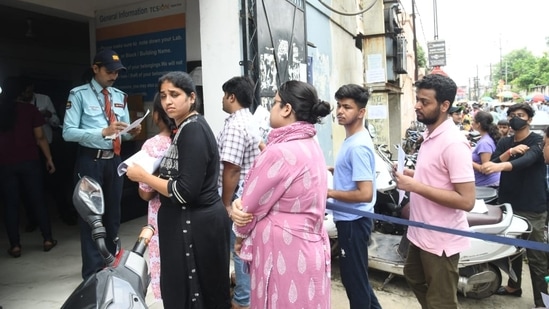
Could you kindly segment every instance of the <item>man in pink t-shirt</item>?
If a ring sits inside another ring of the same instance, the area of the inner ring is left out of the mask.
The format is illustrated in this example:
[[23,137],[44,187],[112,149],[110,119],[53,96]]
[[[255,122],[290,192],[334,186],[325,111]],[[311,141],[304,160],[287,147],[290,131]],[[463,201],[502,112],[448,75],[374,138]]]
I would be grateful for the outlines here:
[[[455,82],[448,77],[432,73],[416,83],[416,101],[415,108],[417,120],[425,124],[427,129],[419,152],[415,171],[406,169],[403,174],[395,173],[398,188],[410,192],[410,220],[448,228],[464,230],[468,229],[466,213],[473,208],[475,201],[474,173],[472,168],[471,149],[465,137],[447,116],[454,100],[457,88]],[[422,308],[457,308],[457,287],[459,275],[458,270],[459,253],[469,247],[469,239],[465,237],[411,226],[408,228],[407,237],[411,241],[404,270],[404,274],[408,283],[414,292]],[[429,265],[428,269],[422,266]]]

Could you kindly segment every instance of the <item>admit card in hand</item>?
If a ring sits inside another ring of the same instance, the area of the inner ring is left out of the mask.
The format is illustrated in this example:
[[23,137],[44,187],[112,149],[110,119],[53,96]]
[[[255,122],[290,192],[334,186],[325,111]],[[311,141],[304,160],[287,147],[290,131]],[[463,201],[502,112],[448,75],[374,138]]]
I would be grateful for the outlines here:
[[105,137],[105,139],[114,139],[118,137],[122,134],[128,133],[128,132],[134,128],[135,128],[140,125],[140,124],[149,113],[149,111],[148,109],[144,116],[137,119],[124,129],[122,130],[117,134],[113,134]]

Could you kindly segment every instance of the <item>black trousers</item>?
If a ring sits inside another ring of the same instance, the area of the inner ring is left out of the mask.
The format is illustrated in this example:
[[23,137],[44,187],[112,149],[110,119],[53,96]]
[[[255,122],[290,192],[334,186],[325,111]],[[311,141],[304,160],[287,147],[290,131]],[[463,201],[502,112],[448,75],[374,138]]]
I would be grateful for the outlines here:
[[19,224],[19,214],[20,196],[23,195],[28,210],[37,221],[39,227],[42,233],[44,240],[51,240],[52,236],[51,225],[48,210],[44,202],[43,170],[46,168],[40,164],[40,160],[36,160],[13,164],[0,166],[0,177],[2,180],[0,183],[0,196],[3,197],[5,214],[4,217],[7,232],[11,247],[20,245]]
[[[103,224],[106,228],[107,236],[105,241],[108,249],[114,256],[116,249],[116,244],[113,242],[118,235],[121,217],[121,203],[123,184],[124,179],[117,174],[117,166],[121,163],[121,159],[118,155],[111,159],[96,159],[87,154],[79,153],[76,159],[74,184],[83,176],[89,176],[100,183],[103,191],[105,209],[103,217]],[[82,263],[82,277],[85,280],[104,267],[105,264],[91,236],[91,229],[87,223],[81,218],[79,218],[81,245]]]
[[346,291],[350,304],[350,309],[380,309],[381,307],[375,294],[370,284],[368,274],[368,244],[370,239],[373,223],[372,219],[364,217],[353,221],[337,221],[336,225],[338,233],[338,239],[341,249],[341,254],[339,259],[341,279]]

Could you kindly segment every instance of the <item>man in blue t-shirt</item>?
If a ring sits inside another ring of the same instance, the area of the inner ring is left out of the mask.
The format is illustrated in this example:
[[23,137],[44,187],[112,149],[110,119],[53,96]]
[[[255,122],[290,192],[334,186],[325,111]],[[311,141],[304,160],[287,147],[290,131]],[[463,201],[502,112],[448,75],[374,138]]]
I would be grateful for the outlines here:
[[[344,126],[346,133],[346,138],[342,145],[336,160],[334,171],[334,189],[328,189],[328,197],[333,199],[334,204],[364,211],[373,212],[376,200],[375,167],[374,145],[368,132],[364,126],[364,121],[369,94],[367,89],[358,85],[350,84],[339,88],[335,95],[337,102],[337,119],[339,124]],[[338,237],[341,250],[340,260],[340,268],[341,278],[349,300],[351,309],[377,309],[381,307],[375,294],[369,282],[368,273],[368,246],[373,224],[373,219],[342,212],[334,211],[333,215],[338,233]]]

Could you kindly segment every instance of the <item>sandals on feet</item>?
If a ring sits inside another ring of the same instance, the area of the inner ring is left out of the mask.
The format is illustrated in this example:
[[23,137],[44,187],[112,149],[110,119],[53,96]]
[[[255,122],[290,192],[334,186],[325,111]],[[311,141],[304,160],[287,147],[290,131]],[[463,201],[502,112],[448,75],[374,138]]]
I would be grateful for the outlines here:
[[43,250],[46,252],[50,251],[53,248],[57,245],[57,240],[45,240],[43,244]]
[[21,246],[13,246],[7,250],[8,254],[14,258],[19,258],[21,255]]

